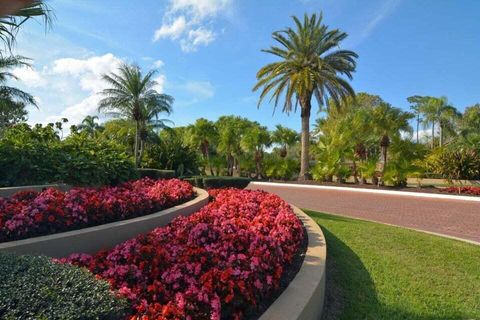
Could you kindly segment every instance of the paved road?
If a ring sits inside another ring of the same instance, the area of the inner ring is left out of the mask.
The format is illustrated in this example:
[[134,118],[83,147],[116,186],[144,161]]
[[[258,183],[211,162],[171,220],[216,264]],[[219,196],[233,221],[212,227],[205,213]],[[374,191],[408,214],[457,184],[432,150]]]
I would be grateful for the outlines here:
[[277,194],[287,201],[299,207],[334,214],[365,219],[433,232],[480,242],[480,202],[473,202],[457,200],[421,198],[393,195],[362,193],[347,191],[327,190],[280,186],[250,185],[250,189],[260,189]]

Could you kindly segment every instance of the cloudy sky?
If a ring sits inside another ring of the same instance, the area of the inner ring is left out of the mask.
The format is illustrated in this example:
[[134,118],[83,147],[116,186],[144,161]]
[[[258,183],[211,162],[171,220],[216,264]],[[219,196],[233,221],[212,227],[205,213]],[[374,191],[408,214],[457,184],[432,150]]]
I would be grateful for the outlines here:
[[480,101],[480,18],[480,0],[449,1],[445,0],[215,0],[146,0],[138,1],[116,0],[49,0],[56,17],[53,28],[46,32],[40,23],[30,21],[20,34],[16,48],[18,53],[33,59],[33,69],[15,69],[15,73],[21,80],[16,85],[32,93],[40,101],[40,110],[31,110],[29,123],[47,123],[66,116],[73,125],[89,114],[95,114],[99,97],[97,93],[105,87],[100,75],[115,70],[120,62],[138,63],[144,69],[157,68],[158,89],[175,97],[174,112],[171,118],[177,125],[185,125],[200,117],[215,119],[224,114],[242,115],[272,127],[279,122],[299,130],[299,115],[285,115],[278,111],[274,115],[272,106],[265,103],[257,110],[257,94],[252,92],[256,71],[274,58],[260,51],[272,44],[271,32],[292,25],[291,16],[323,11],[325,21],[329,26],[347,31],[349,35],[342,48],[352,49],[360,55],[353,85],[355,90],[378,94],[393,105],[408,109],[407,96],[418,94],[445,96],[460,109]]

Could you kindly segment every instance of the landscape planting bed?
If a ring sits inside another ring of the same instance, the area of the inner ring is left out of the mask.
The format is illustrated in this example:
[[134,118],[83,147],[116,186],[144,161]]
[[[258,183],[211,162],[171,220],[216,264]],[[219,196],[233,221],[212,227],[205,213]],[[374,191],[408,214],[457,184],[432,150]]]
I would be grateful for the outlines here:
[[[197,319],[236,319],[258,317],[257,308],[270,297],[276,296],[281,289],[281,281],[300,253],[305,239],[304,226],[290,205],[274,195],[259,191],[229,189],[225,190],[211,190],[210,195],[215,199],[197,212],[187,217],[179,217],[170,224],[120,244],[111,250],[101,251],[93,255],[83,254],[74,254],[58,261],[85,267],[100,278],[107,280],[115,290],[128,299],[132,306],[131,314],[149,319],[165,318],[170,319],[190,317]],[[303,315],[319,314],[318,310],[312,313],[311,307],[321,310],[322,301],[313,301],[320,296],[311,292],[323,292],[322,285],[325,257],[318,249],[325,251],[325,241],[310,235],[311,225],[306,225],[309,240],[315,248],[307,248],[307,256],[293,282],[305,281],[305,268],[316,272],[306,289],[307,293],[300,296],[308,302],[303,304],[294,299],[292,302],[301,308],[306,307],[309,311]],[[289,295],[294,289],[289,285],[285,291]],[[275,301],[265,314],[275,309]],[[312,254],[321,254],[315,260]]]

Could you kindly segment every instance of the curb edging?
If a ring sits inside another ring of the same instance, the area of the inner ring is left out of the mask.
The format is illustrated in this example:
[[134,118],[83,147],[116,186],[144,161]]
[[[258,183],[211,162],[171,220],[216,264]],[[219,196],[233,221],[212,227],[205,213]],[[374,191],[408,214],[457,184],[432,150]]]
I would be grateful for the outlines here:
[[325,293],[327,248],[325,238],[321,229],[315,221],[300,209],[291,205],[296,215],[302,222],[307,232],[308,238],[308,245],[304,260],[300,269],[293,279],[282,293],[273,303],[261,316],[258,320],[319,320],[322,313]]

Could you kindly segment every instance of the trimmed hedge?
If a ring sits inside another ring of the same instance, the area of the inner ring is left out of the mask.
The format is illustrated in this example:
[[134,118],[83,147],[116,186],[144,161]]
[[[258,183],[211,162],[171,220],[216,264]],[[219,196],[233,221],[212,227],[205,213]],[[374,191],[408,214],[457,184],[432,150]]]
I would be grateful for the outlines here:
[[141,178],[148,177],[154,179],[171,179],[176,177],[176,175],[175,170],[163,170],[148,168],[141,168],[137,169],[139,174]]
[[124,318],[129,308],[126,300],[115,295],[109,288],[109,284],[105,281],[96,279],[94,275],[86,270],[68,265],[56,263],[47,257],[21,256],[16,256],[12,254],[0,254],[0,319],[117,319]]
[[251,179],[243,177],[218,176],[217,176],[198,176],[194,177],[184,178],[183,180],[187,181],[193,185],[200,188],[210,189],[227,188],[233,188],[244,189],[250,183]]

